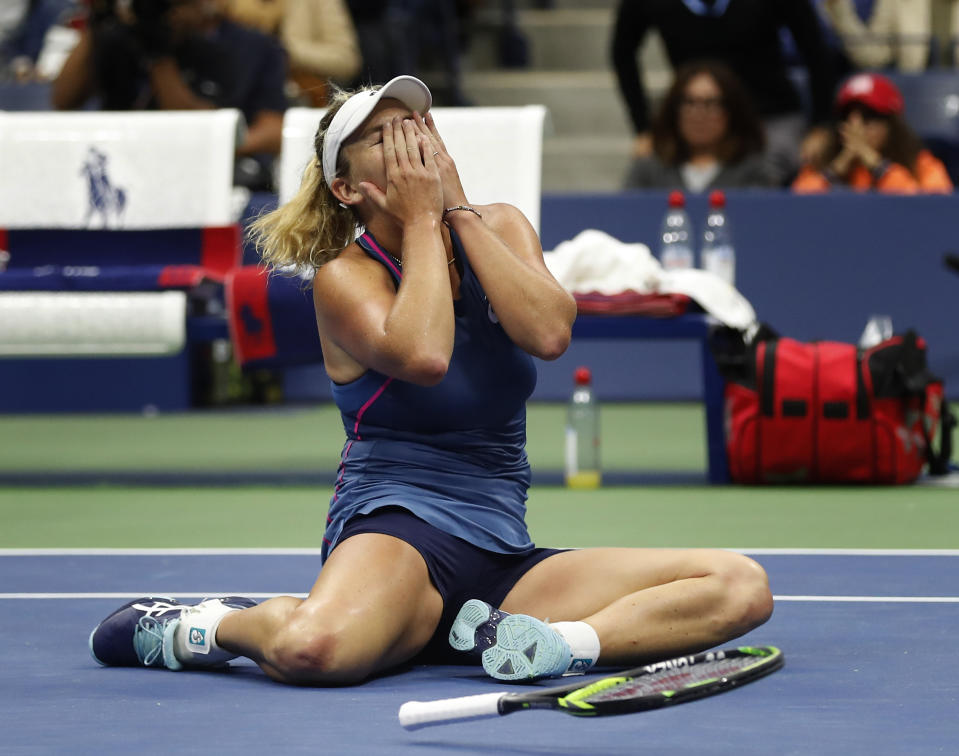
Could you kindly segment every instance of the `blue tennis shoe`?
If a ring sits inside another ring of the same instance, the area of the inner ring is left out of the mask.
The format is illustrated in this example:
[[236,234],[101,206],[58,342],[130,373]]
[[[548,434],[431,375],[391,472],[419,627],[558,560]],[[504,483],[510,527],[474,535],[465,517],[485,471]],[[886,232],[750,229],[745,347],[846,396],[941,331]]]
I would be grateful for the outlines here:
[[165,628],[179,619],[183,605],[170,597],[144,597],[127,603],[112,613],[97,625],[91,633],[89,640],[91,654],[98,663],[105,666],[132,666],[163,667],[162,641]]
[[193,613],[205,604],[215,602],[224,608],[241,609],[256,606],[256,601],[242,597],[231,597],[206,600],[195,606],[181,603],[170,597],[143,597],[125,604],[101,621],[90,634],[89,645],[92,656],[100,664],[106,666],[140,666],[179,669],[184,666],[177,661],[172,652],[174,632],[183,613]]
[[562,675],[567,672],[572,658],[570,647],[561,635],[545,622],[530,616],[503,612],[480,600],[472,599],[465,603],[452,624],[449,639],[450,645],[456,650],[481,654],[483,668],[492,678],[508,681],[531,680]]

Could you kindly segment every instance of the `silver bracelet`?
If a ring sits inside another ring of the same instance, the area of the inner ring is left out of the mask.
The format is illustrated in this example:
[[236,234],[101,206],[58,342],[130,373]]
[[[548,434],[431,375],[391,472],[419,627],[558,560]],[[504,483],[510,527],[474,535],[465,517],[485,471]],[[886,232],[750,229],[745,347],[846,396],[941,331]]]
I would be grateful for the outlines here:
[[446,217],[449,213],[457,211],[467,211],[473,213],[482,219],[482,215],[474,208],[470,206],[466,205],[460,205],[444,209],[442,216],[442,218],[445,222]]

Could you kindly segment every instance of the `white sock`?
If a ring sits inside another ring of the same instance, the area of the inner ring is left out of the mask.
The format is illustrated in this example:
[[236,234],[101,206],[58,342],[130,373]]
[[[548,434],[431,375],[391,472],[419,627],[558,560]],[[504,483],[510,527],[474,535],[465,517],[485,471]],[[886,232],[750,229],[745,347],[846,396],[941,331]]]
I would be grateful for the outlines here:
[[582,621],[572,622],[562,622],[550,623],[550,627],[561,635],[570,647],[572,657],[566,673],[582,674],[594,666],[598,659],[600,651],[600,642],[596,631],[588,624]]
[[210,599],[195,606],[186,608],[169,637],[165,633],[163,645],[164,664],[171,669],[181,669],[185,666],[200,667],[207,667],[220,665],[236,657],[236,655],[219,647],[216,642],[216,631],[224,616],[240,609],[227,606],[218,599]]

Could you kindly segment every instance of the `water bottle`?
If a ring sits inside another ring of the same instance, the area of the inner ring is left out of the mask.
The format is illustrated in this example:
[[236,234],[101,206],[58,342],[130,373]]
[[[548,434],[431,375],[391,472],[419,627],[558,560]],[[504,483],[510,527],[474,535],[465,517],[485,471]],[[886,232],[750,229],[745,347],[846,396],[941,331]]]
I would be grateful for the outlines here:
[[690,221],[685,208],[685,198],[682,192],[674,191],[669,194],[668,209],[662,223],[661,230],[659,253],[659,259],[664,269],[668,270],[675,269],[690,268],[694,266]]
[[735,286],[735,253],[728,221],[725,214],[726,199],[723,191],[715,190],[709,195],[709,209],[703,234],[701,256],[703,269],[716,275],[731,285]]
[[568,406],[566,432],[565,465],[565,477],[566,485],[572,488],[598,488],[601,480],[599,452],[600,448],[599,421],[599,409],[591,384],[591,371],[586,367],[578,367],[574,373],[574,390]]

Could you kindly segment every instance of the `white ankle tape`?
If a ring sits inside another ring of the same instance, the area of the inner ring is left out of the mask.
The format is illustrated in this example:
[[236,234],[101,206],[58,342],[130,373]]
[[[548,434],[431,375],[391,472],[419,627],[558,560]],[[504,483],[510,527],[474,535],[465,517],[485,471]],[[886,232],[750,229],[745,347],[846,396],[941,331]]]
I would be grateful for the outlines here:
[[216,665],[233,659],[236,655],[219,647],[215,639],[217,629],[224,616],[239,609],[227,606],[218,600],[208,600],[183,612],[175,632],[173,648],[174,654],[179,661],[190,666],[200,665],[205,666]]
[[572,657],[566,673],[582,673],[588,670],[596,664],[600,651],[600,643],[597,633],[588,623],[581,622],[563,622],[551,623],[550,627],[560,634],[570,647]]

